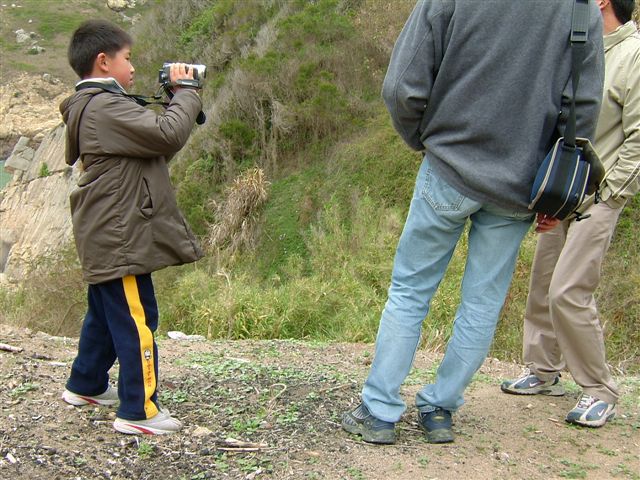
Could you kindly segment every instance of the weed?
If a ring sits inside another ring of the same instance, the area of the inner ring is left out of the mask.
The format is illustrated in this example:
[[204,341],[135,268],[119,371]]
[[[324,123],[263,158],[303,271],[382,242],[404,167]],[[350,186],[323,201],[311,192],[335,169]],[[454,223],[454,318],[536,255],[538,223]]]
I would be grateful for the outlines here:
[[611,456],[615,456],[619,455],[615,451],[602,446],[603,445],[597,445],[596,448],[599,452],[605,455]]
[[435,380],[439,363],[436,362],[426,369],[412,368],[412,369],[404,384],[407,385],[421,385],[429,383]]
[[559,474],[560,477],[573,479],[586,478],[587,476],[587,470],[593,470],[599,467],[595,465],[581,465],[564,459],[559,461],[564,467]]
[[223,453],[219,455],[219,456],[216,460],[215,465],[218,470],[223,473],[227,472],[230,468],[227,457],[226,453]]
[[51,173],[48,166],[46,162],[43,162],[41,165],[39,172],[39,177],[47,177],[51,175]]
[[582,392],[582,388],[573,381],[571,380],[567,380],[563,382],[567,394],[574,395],[580,395]]
[[365,476],[361,470],[355,467],[347,467],[347,472],[350,477],[351,478],[355,480],[365,480]]
[[244,434],[249,436],[256,432],[259,428],[261,424],[262,420],[261,418],[250,418],[248,419],[234,419],[232,423],[232,427],[234,431],[240,434]]
[[527,438],[535,438],[536,435],[541,433],[537,426],[533,425],[527,425],[523,430],[524,436]]
[[299,405],[293,404],[288,406],[285,412],[277,415],[276,422],[281,424],[288,425],[294,424],[298,421],[300,414],[299,409]]
[[9,395],[13,398],[23,397],[27,392],[34,391],[40,387],[40,383],[30,382],[25,382],[14,388],[10,391]]
[[609,472],[614,476],[617,477],[623,476],[630,479],[635,480],[640,480],[640,473],[637,472],[637,470],[635,471],[623,463],[620,463]]
[[175,390],[164,390],[160,391],[159,395],[161,403],[183,403],[189,400],[190,396],[188,392],[184,390],[177,389]]
[[138,456],[142,459],[146,459],[152,456],[154,452],[154,448],[153,445],[145,441],[141,441],[138,446],[137,452]]

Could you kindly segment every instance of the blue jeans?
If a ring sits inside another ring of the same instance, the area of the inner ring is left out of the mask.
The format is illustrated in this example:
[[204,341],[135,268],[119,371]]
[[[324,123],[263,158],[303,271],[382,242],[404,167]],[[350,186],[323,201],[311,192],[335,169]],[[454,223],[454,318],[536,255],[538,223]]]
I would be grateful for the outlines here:
[[499,314],[511,281],[520,245],[532,222],[533,214],[511,212],[467,198],[451,187],[433,171],[426,156],[419,171],[408,216],[396,251],[388,299],[381,317],[376,343],[375,358],[362,392],[363,402],[374,416],[387,422],[397,422],[407,406],[399,395],[400,386],[410,371],[419,342],[422,324],[428,312],[431,300],[442,278],[466,223],[469,218],[468,252],[462,284],[461,302],[456,314],[452,335],[443,360],[438,369],[435,383],[427,385],[416,395],[416,405],[420,411],[431,411],[437,406],[454,412],[464,403],[463,392],[485,359],[491,344]]

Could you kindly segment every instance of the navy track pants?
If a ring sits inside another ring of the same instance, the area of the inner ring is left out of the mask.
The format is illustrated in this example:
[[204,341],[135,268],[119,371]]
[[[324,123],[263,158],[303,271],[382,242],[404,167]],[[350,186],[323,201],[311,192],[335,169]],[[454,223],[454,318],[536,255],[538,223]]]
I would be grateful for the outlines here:
[[119,362],[118,390],[120,405],[116,415],[120,418],[130,420],[141,420],[151,418],[158,413],[157,397],[158,359],[154,334],[158,324],[158,309],[150,274],[130,276],[98,284],[88,286],[88,308],[81,331],[77,357],[73,362],[72,369],[66,388],[75,394],[92,396],[104,393],[108,387],[109,371],[117,358]]

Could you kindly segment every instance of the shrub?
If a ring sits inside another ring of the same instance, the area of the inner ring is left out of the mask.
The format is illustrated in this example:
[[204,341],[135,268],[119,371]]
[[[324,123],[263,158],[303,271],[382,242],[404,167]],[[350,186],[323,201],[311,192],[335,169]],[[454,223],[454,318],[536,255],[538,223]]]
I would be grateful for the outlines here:
[[28,267],[26,274],[18,287],[0,286],[0,321],[38,331],[42,330],[55,335],[78,336],[86,307],[86,287],[82,280],[81,271],[74,246],[70,245],[65,247],[60,255],[41,258]]
[[51,175],[51,173],[48,166],[46,162],[43,162],[41,165],[39,172],[39,177],[46,177]]

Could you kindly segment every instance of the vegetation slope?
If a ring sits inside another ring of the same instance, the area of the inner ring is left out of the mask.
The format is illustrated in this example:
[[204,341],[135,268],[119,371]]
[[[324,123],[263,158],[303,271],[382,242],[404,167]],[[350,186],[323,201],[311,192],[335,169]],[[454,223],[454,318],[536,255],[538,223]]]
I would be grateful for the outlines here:
[[[132,27],[138,90],[155,91],[158,67],[165,61],[177,60],[208,65],[204,96],[208,122],[195,130],[189,143],[173,162],[172,173],[181,207],[210,253],[198,264],[162,271],[155,275],[163,329],[205,334],[211,338],[300,338],[328,341],[373,341],[386,296],[395,246],[406,214],[420,158],[406,147],[390,126],[379,92],[392,45],[414,2],[408,1],[344,0],[234,0],[164,2],[146,3],[142,19]],[[622,373],[640,369],[640,275],[638,239],[640,203],[637,197],[624,211],[604,268],[604,279],[597,295],[606,334],[609,359]],[[0,291],[4,319],[60,334],[77,332],[84,310],[84,292],[72,250],[15,291]],[[522,319],[535,238],[531,233],[524,243],[491,354],[502,359],[520,359]],[[441,350],[451,331],[466,247],[463,237],[425,323],[423,342],[426,347]]]

